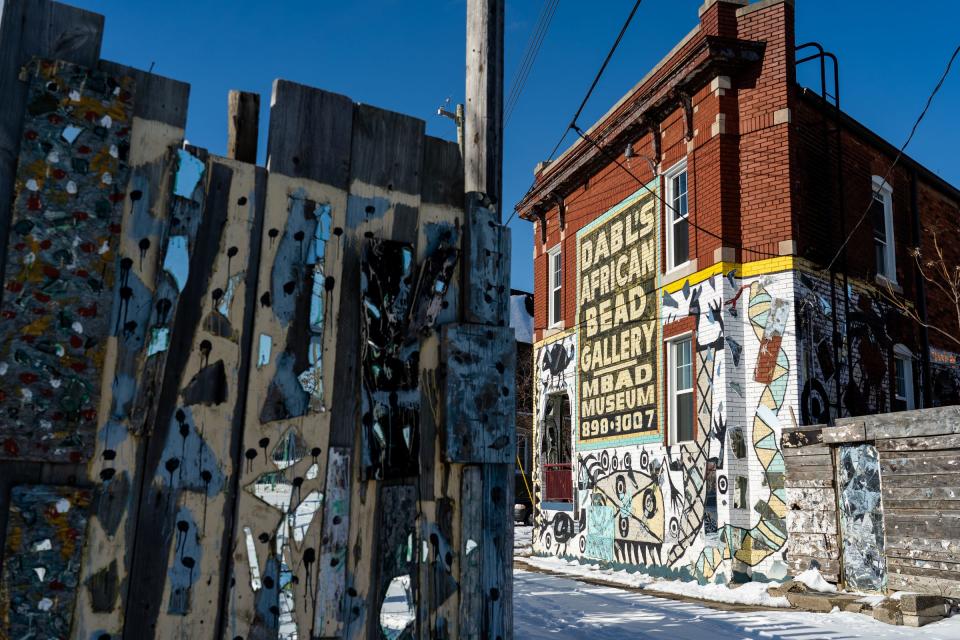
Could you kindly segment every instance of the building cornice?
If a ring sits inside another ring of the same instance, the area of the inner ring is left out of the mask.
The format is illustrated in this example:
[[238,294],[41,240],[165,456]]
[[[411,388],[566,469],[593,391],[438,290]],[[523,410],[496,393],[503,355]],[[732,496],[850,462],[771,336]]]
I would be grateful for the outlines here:
[[[765,43],[711,35],[700,35],[697,31],[695,36],[664,65],[661,73],[651,74],[632,93],[591,128],[588,135],[603,148],[621,149],[658,125],[671,110],[690,102],[691,96],[718,75],[733,76],[746,67],[756,64],[762,59]],[[555,205],[557,197],[565,197],[610,160],[594,145],[580,139],[570,149],[540,172],[535,183],[515,208],[520,217],[532,221]]]

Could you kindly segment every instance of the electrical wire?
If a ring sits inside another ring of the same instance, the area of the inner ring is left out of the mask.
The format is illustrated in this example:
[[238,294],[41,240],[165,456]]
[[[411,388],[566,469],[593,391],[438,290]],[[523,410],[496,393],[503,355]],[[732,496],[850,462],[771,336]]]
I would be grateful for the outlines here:
[[524,89],[531,70],[548,31],[560,0],[545,0],[537,23],[526,46],[523,58],[515,73],[511,83],[511,89],[507,99],[504,111],[504,127],[505,129]]
[[[603,74],[619,45],[625,33],[643,0],[636,0],[631,11],[627,17],[619,32],[617,37],[607,54],[602,64],[576,112],[565,130],[548,157],[548,162],[553,160],[555,154],[567,136],[570,130],[577,124],[577,120],[585,107]],[[505,227],[512,220],[516,212],[515,210],[507,220]]]
[[899,150],[894,160],[884,175],[881,183],[877,185],[871,196],[870,200],[854,226],[850,231],[829,263],[822,273],[830,271],[836,261],[847,246],[855,233],[871,210],[874,198],[878,196],[889,178],[892,172],[902,158],[907,147],[912,140],[920,124],[925,117],[935,97],[943,85],[951,70],[953,64],[960,52],[960,46],[957,46],[949,60],[938,82],[928,97],[923,109],[914,123],[908,136]]

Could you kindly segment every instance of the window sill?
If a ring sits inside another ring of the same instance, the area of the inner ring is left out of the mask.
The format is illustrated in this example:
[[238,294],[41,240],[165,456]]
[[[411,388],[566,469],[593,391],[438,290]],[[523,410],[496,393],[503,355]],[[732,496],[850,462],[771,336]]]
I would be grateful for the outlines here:
[[668,284],[672,282],[691,275],[698,270],[698,259],[693,259],[671,268],[662,274],[662,278],[663,282]]
[[903,288],[894,280],[889,279],[888,277],[880,274],[875,275],[875,282],[882,287],[886,288],[888,287],[894,292],[898,294],[903,294]]

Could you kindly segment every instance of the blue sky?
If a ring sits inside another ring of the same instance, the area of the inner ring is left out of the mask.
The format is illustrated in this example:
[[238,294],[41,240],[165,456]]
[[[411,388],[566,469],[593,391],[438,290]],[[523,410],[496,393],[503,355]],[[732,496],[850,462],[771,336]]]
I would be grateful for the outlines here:
[[[65,0],[107,15],[103,57],[183,80],[192,84],[187,134],[192,143],[223,154],[226,142],[226,95],[232,88],[261,92],[263,108],[260,146],[262,159],[272,79],[280,77],[348,95],[357,100],[424,118],[428,134],[455,139],[453,122],[436,116],[436,108],[450,96],[452,104],[463,100],[465,0],[231,0]],[[898,146],[902,143],[953,49],[960,43],[960,4],[952,0],[905,1],[901,0],[797,0],[797,43],[816,39],[840,56],[844,110]],[[504,197],[508,213],[530,185],[533,166],[550,152],[582,98],[632,4],[631,0],[562,0],[505,134]],[[645,0],[579,122],[588,127],[631,87],[696,24],[700,0]],[[951,183],[960,186],[960,123],[960,64],[956,66],[907,152]],[[506,93],[542,5],[542,0],[507,0]],[[532,226],[514,217],[513,287],[532,288]],[[817,81],[806,73],[800,81]]]

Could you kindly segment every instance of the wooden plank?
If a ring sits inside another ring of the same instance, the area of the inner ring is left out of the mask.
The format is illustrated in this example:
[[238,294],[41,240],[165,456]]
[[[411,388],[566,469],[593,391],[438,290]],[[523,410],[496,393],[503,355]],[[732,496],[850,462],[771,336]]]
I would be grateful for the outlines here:
[[835,486],[832,477],[824,477],[824,474],[818,472],[813,474],[806,473],[788,474],[784,482],[785,487],[790,488],[826,488]]
[[[23,140],[20,150],[0,313],[0,358],[3,362],[6,393],[0,394],[0,411],[4,415],[0,436],[4,443],[0,458],[73,463],[88,460],[93,453],[100,394],[104,381],[100,374],[111,324],[110,305],[113,279],[123,277],[115,254],[128,167],[119,150],[129,148],[133,90],[130,78],[116,78],[69,63],[34,61],[23,72],[29,83]],[[76,110],[71,93],[87,106]],[[58,86],[54,94],[46,89],[50,84]],[[97,122],[92,127],[87,114]]]
[[929,510],[919,510],[915,512],[911,511],[909,515],[893,514],[884,514],[885,529],[890,536],[908,536],[908,535],[948,539],[960,536],[960,511],[946,512],[941,512]]
[[960,597],[960,580],[946,580],[942,578],[911,575],[902,573],[888,573],[888,591],[907,591],[938,595],[955,598]]
[[787,509],[797,509],[807,511],[836,511],[837,505],[837,498],[835,492],[832,488],[786,488]]
[[821,456],[831,454],[831,448],[827,445],[806,445],[808,446],[795,447],[791,448],[785,447],[782,450],[782,455],[786,458],[790,458],[812,456]]
[[882,471],[885,475],[913,475],[951,473],[960,473],[960,459],[955,452],[922,452],[895,452],[891,454],[881,455],[880,461]]
[[883,505],[885,513],[903,513],[907,515],[918,510],[960,510],[960,497],[953,499],[944,499],[944,500],[924,498],[916,499],[890,499],[884,498]]
[[883,498],[885,506],[888,500],[897,501],[921,501],[925,500],[940,501],[945,501],[960,500],[960,487],[956,486],[940,486],[924,487],[906,488],[883,486]]
[[[376,607],[367,619],[366,637],[377,637],[382,633],[414,636],[416,617],[414,594],[420,593],[418,566],[417,560],[421,541],[417,535],[417,524],[419,498],[416,485],[410,484],[379,486],[380,493],[378,513],[380,518],[377,528],[376,552],[377,556],[376,570],[372,583]],[[400,595],[406,595],[406,602],[398,602]]]
[[104,386],[98,413],[98,434],[95,454],[86,473],[100,484],[89,522],[80,582],[88,587],[79,590],[73,621],[75,637],[90,637],[96,630],[119,637],[122,631],[124,602],[129,584],[128,573],[135,531],[139,493],[133,487],[138,465],[142,463],[145,448],[142,439],[132,432],[130,412],[146,357],[148,326],[153,312],[155,285],[159,273],[176,168],[176,148],[182,144],[189,86],[120,65],[101,62],[101,68],[108,73],[132,76],[136,81],[129,161],[130,169],[118,247],[121,263],[130,265],[121,284],[118,280],[113,291],[113,308],[126,311],[126,325],[118,327],[115,321],[107,341],[102,378],[113,382]]
[[903,474],[885,473],[883,476],[883,486],[886,488],[911,488],[934,487],[942,486],[945,487],[960,487],[960,473]]
[[827,427],[822,430],[822,442],[831,444],[842,443],[862,442],[866,440],[866,433],[864,423],[861,421],[857,422],[852,422],[832,427]]
[[228,97],[228,126],[227,157],[243,162],[255,164],[257,160],[257,152],[259,129],[260,96],[256,93],[230,90]]
[[[888,558],[894,558],[920,560],[940,561],[954,564],[960,562],[960,555],[955,550],[951,551],[942,549],[938,550],[933,550],[909,546],[909,542],[905,543],[899,538],[895,538],[892,542],[888,540],[884,550],[885,554]],[[894,546],[900,544],[908,545],[904,547]]]
[[[216,531],[213,548],[203,549],[206,526],[204,508],[208,501],[222,509],[224,474],[231,471],[228,460],[219,459],[211,446],[211,437],[229,438],[232,410],[221,417],[222,430],[207,432],[205,408],[225,403],[229,395],[232,408],[237,389],[230,390],[221,350],[236,349],[219,344],[216,353],[210,340],[199,335],[205,331],[204,307],[213,308],[212,290],[228,279],[221,271],[216,282],[217,267],[228,263],[227,247],[221,248],[231,209],[231,190],[234,177],[233,168],[220,163],[206,163],[207,185],[202,212],[195,207],[171,223],[164,263],[168,285],[188,304],[176,304],[172,321],[153,324],[169,327],[171,339],[166,345],[162,367],[155,375],[160,382],[153,406],[143,407],[152,418],[153,429],[142,466],[137,471],[144,476],[137,520],[136,539],[131,559],[128,605],[139,615],[125,619],[125,630],[173,623],[167,616],[185,616],[192,610],[194,589],[203,589],[201,576],[220,572],[219,554],[222,531]],[[202,604],[219,602],[219,586],[207,597],[202,597]],[[192,202],[197,189],[204,193],[203,185],[186,189]],[[178,244],[175,238],[185,238],[171,261],[171,253]],[[193,171],[186,175],[182,164],[180,179],[197,174]],[[215,623],[216,611],[208,611],[210,623]]]
[[828,559],[838,559],[840,555],[840,544],[838,536],[818,533],[803,533],[789,532],[787,544],[788,555],[807,556]]
[[273,86],[267,148],[267,168],[271,173],[304,178],[345,190],[349,187],[353,102],[347,97],[284,80],[276,79]]
[[513,591],[513,517],[515,480],[514,475],[514,463],[504,464],[482,464],[483,484],[483,529],[480,547],[482,580],[484,604],[484,637],[507,640],[513,637],[512,621]]
[[463,321],[468,323],[496,325],[501,326],[508,324],[510,288],[509,262],[511,249],[510,230],[498,224],[498,216],[478,194],[472,194],[467,197],[464,248],[464,267],[462,271],[464,298]]
[[[114,62],[103,60],[99,60],[98,65],[99,69],[113,76],[127,76],[133,79],[135,90],[133,117],[164,124],[177,129],[184,129],[186,125],[190,84]],[[138,137],[135,126],[133,141],[140,144],[145,142],[144,137]]]
[[837,522],[837,516],[835,511],[797,511],[788,509],[786,514],[787,528],[790,532],[824,533],[829,534],[834,534],[838,533]]
[[809,470],[813,471],[815,467],[827,471],[833,468],[833,456],[829,453],[824,454],[817,454],[797,456],[790,457],[786,463],[788,467],[788,473],[793,469],[802,472]]
[[[104,21],[102,15],[47,0],[6,0],[0,7],[0,92],[3,97],[3,107],[0,111],[0,265],[6,264],[6,251],[14,194],[14,180],[21,142],[22,122],[27,100],[27,84],[19,80],[21,68],[34,57],[56,59],[93,68],[99,58]],[[0,301],[4,294],[0,289]]]
[[471,465],[464,467],[461,482],[461,545],[459,630],[459,640],[483,640],[484,598],[484,591],[482,579],[483,530],[483,475],[480,466]]
[[894,549],[900,549],[913,550],[924,555],[930,553],[948,553],[958,557],[956,554],[960,554],[960,539],[952,539],[937,535],[927,535],[899,534],[886,530],[885,546]]
[[[446,456],[450,462],[481,463],[508,463],[514,459],[516,448],[515,417],[515,393],[501,381],[513,380],[515,368],[515,345],[513,331],[508,327],[459,324],[453,324],[443,327],[442,358],[447,364],[446,397],[444,413],[446,428]],[[501,379],[496,372],[503,374]]]
[[21,485],[14,488],[11,497],[11,511],[6,538],[7,543],[0,585],[0,618],[3,622],[4,638],[23,638],[36,637],[63,638],[69,634],[78,584],[79,566],[92,496],[92,490],[50,485]]
[[424,144],[421,195],[421,220],[429,220],[434,217],[426,212],[427,205],[437,205],[439,210],[446,208],[455,210],[454,216],[459,215],[461,219],[464,205],[464,192],[463,183],[464,179],[462,155],[457,143],[425,135]]
[[327,479],[325,487],[325,499],[322,542],[319,552],[317,587],[317,602],[314,623],[315,634],[325,638],[340,638],[347,620],[344,605],[346,594],[347,547],[350,522],[351,494],[350,449],[335,447],[328,450]]
[[868,440],[876,440],[890,438],[901,438],[960,434],[960,407],[950,406],[898,412],[876,416],[861,416],[866,426],[866,436]]
[[876,441],[876,446],[879,451],[887,451],[891,452],[896,451],[951,450],[955,449],[960,451],[960,434],[951,434],[953,435],[927,436],[908,438],[882,439]]
[[[170,225],[162,231],[160,241],[163,248],[161,256],[162,268],[158,271],[153,306],[147,319],[146,348],[146,362],[139,376],[137,393],[133,399],[130,411],[132,428],[135,433],[142,434],[157,426],[158,399],[161,392],[176,329],[175,323],[179,313],[194,313],[194,307],[182,305],[192,269],[190,262],[195,255],[201,226],[207,223],[203,218],[206,194],[206,184],[209,179],[206,150],[195,148],[176,149],[177,165],[168,217]],[[212,235],[206,241],[213,242]]]
[[960,557],[953,556],[952,561],[924,558],[920,558],[898,557],[891,554],[887,554],[887,566],[894,572],[900,573],[899,569],[903,569],[902,573],[911,573],[912,570],[927,570],[934,571],[941,575],[946,574],[948,579],[953,579],[960,580]]

